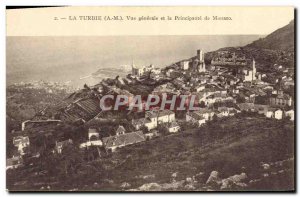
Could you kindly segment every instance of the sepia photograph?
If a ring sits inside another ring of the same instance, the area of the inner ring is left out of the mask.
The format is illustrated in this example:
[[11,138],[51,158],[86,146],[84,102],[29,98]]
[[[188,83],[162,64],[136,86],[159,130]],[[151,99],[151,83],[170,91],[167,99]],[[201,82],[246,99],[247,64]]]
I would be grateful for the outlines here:
[[[295,23],[293,7],[270,7],[262,9],[253,7],[222,7],[211,9],[204,7],[150,7],[101,7],[72,7],[7,9],[6,62],[6,189],[11,192],[34,191],[53,192],[58,191],[91,192],[218,192],[275,191],[295,192],[295,149],[296,145],[295,132],[295,80]],[[274,16],[281,12],[281,20],[249,20],[247,16],[267,17],[264,10]],[[140,10],[144,15],[133,14],[128,15],[132,9]],[[161,15],[151,10],[165,10],[167,14]],[[112,14],[116,9],[118,13]]]

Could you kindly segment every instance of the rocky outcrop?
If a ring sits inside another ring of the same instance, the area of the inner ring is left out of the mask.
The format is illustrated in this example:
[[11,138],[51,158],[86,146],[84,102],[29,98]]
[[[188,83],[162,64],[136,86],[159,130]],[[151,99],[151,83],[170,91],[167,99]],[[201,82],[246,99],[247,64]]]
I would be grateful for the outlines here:
[[247,185],[247,184],[243,182],[243,181],[248,178],[247,177],[246,173],[242,173],[238,175],[234,175],[222,180],[221,182],[222,184],[220,188],[221,190],[226,189],[230,189],[234,187],[246,187]]
[[131,187],[131,184],[126,182],[123,182],[120,187],[123,189],[127,189]]
[[136,190],[138,191],[162,191],[162,186],[157,183],[149,183],[145,184],[141,186]]
[[224,179],[221,179],[219,176],[219,172],[217,171],[212,171],[210,174],[210,175],[206,182],[206,185],[219,190],[223,190],[239,187],[245,187],[248,185],[242,181],[248,178],[247,177],[246,173],[237,174]]
[[220,177],[219,179],[219,172],[217,171],[212,171],[210,174],[210,175],[206,182],[207,185],[211,185],[216,186],[221,185],[222,181]]
[[176,181],[169,183],[160,184],[156,183],[148,183],[144,184],[141,186],[139,188],[130,190],[131,191],[168,191],[177,190],[182,187],[184,186],[184,180],[180,181]]
[[262,166],[264,170],[266,170],[270,169],[270,165],[266,163],[263,163]]
[[[203,172],[196,173],[188,176],[183,177],[181,172],[174,172],[170,174],[170,183],[155,183],[157,182],[146,183],[135,189],[129,191],[220,191],[225,190],[234,191],[238,191],[250,189],[254,187],[264,180],[274,177],[279,174],[288,173],[288,164],[294,161],[292,159],[289,159],[281,161],[267,163],[262,161],[258,166],[257,172],[259,172],[255,177],[249,173],[249,178],[245,171],[247,171],[247,167],[242,167],[242,172],[225,178],[222,177],[222,174],[217,171],[211,171],[207,179],[207,173]],[[144,176],[137,176],[145,181],[153,181],[156,175],[142,175]],[[285,165],[287,168],[282,169]],[[252,180],[249,179],[251,176]]]

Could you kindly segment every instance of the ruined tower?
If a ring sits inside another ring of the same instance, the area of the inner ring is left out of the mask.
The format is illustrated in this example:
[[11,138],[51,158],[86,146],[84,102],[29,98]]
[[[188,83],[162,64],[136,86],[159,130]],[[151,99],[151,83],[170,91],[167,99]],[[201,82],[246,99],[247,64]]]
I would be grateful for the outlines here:
[[198,66],[198,72],[204,72],[206,71],[204,59],[204,53],[203,51],[199,49],[198,51],[197,49],[197,58],[199,63]]

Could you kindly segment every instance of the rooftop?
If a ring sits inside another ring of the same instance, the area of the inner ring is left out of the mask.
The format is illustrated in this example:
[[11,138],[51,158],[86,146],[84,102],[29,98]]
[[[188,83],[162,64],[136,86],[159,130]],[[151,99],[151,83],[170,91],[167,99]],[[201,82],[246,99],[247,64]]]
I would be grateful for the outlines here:
[[175,114],[173,111],[167,110],[160,110],[162,111],[158,110],[150,110],[152,111],[147,111],[146,114],[146,116],[150,118],[159,117],[170,115]]
[[29,139],[28,136],[17,136],[13,138],[13,144],[16,145],[23,143],[29,143]]
[[56,146],[59,147],[67,146],[68,145],[73,143],[74,142],[70,139],[67,140],[59,142],[57,142]]
[[197,113],[197,111],[193,111],[195,112],[189,112],[186,114],[197,120],[201,120],[205,119],[202,114]]
[[140,142],[145,141],[145,138],[142,131],[139,131],[135,132],[127,133],[116,136],[112,136],[103,138],[103,142],[105,145],[105,146],[109,148],[112,147],[126,146],[127,145],[136,143]]

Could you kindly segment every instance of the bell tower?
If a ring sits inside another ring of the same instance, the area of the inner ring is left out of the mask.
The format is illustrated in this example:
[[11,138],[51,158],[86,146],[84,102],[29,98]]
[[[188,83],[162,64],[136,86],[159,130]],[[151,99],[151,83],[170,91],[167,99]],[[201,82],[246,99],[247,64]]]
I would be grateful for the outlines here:
[[255,80],[256,80],[256,67],[255,63],[256,63],[253,57],[252,66],[252,81]]

